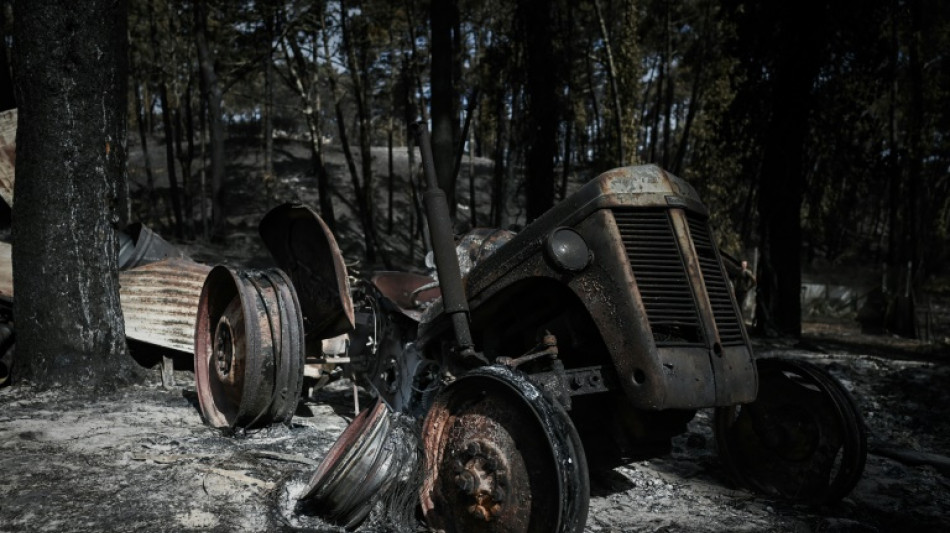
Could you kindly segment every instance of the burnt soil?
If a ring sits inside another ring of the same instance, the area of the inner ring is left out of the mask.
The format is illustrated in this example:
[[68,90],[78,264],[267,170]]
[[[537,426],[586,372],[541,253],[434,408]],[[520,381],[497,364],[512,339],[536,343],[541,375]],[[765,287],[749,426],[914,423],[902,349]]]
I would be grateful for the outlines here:
[[[176,356],[175,385],[162,385],[158,368],[148,361],[148,383],[97,395],[61,389],[38,391],[24,382],[0,389],[0,532],[341,531],[321,521],[295,512],[295,503],[318,463],[354,415],[353,388],[344,378],[305,397],[291,423],[234,436],[204,425],[197,402],[188,354]],[[882,335],[863,335],[853,321],[808,322],[803,340],[755,339],[757,356],[801,358],[831,371],[853,395],[865,418],[871,449],[864,474],[852,493],[835,505],[816,508],[757,495],[734,485],[718,459],[709,410],[699,412],[684,434],[674,439],[672,454],[592,474],[588,532],[823,532],[950,531],[950,423],[947,408],[950,402],[950,338],[941,331],[929,345]],[[202,262],[265,266],[268,260],[255,229],[266,208],[287,200],[317,205],[306,151],[299,142],[279,145],[278,180],[274,187],[251,180],[260,162],[233,154],[228,192],[231,208],[228,239],[214,250],[193,242],[183,245],[191,256]],[[361,242],[341,155],[332,153],[326,158],[334,179],[340,243],[347,258],[358,257]],[[423,263],[418,228],[397,214],[395,235],[384,242],[397,269]],[[170,211],[160,202],[144,222],[164,236],[170,235]],[[466,160],[462,170],[474,169],[482,196],[487,194],[490,164]],[[130,176],[143,204],[141,154],[132,149]],[[395,201],[397,213],[411,212],[405,180],[400,180]],[[360,531],[386,531],[386,517],[376,512]],[[151,154],[159,185],[162,181],[161,157]],[[378,205],[386,205],[385,188],[379,187]],[[522,213],[514,206],[511,219],[518,221]],[[371,398],[362,392],[359,399],[364,407]],[[950,324],[946,311],[936,323]],[[425,531],[422,523],[407,528]],[[398,165],[406,166],[404,151]]]
[[[321,458],[354,415],[353,390],[349,381],[341,379],[305,398],[289,426],[280,425],[244,434],[228,434],[203,424],[190,371],[176,371],[176,385],[164,387],[155,367],[147,384],[95,395],[62,390],[36,391],[26,383],[0,389],[0,531],[339,531],[318,519],[295,513],[295,502]],[[758,356],[802,358],[829,370],[850,390],[865,416],[871,450],[863,477],[849,496],[834,505],[816,508],[761,496],[733,485],[717,456],[710,412],[701,411],[690,424],[687,433],[675,438],[671,455],[592,474],[588,532],[651,531],[776,531],[799,532],[858,531],[950,531],[950,460],[947,456],[950,430],[946,407],[950,402],[950,370],[945,349],[889,337],[880,337],[873,354],[863,346],[874,341],[844,325],[808,324],[804,342],[782,340],[756,341]],[[377,514],[360,531],[387,531]],[[359,399],[365,406],[370,398],[361,392]],[[421,522],[409,529],[425,531]]]

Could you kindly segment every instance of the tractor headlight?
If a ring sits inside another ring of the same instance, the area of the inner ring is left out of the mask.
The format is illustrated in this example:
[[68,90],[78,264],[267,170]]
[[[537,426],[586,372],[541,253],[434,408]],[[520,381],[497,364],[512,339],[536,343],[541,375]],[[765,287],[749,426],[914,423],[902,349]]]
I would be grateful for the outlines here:
[[580,234],[571,228],[562,227],[554,230],[549,234],[546,240],[546,253],[558,268],[572,272],[578,272],[586,268],[592,260],[592,253],[586,242]]

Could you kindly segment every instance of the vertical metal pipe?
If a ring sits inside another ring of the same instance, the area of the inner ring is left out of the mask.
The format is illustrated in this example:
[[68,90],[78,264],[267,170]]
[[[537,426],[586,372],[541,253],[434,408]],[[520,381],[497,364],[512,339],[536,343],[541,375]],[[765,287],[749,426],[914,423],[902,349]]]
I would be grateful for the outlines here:
[[455,248],[452,222],[445,193],[439,188],[428,131],[425,125],[416,122],[413,127],[421,153],[424,172],[427,186],[423,196],[433,252],[439,279],[444,311],[452,320],[458,351],[464,356],[475,355],[468,319],[469,310]]

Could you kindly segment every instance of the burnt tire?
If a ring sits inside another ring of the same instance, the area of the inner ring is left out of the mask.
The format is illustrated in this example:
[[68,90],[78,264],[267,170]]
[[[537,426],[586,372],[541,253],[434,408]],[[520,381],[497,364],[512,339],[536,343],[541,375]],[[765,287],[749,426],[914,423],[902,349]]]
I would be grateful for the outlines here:
[[714,428],[720,456],[729,471],[738,483],[763,494],[818,505],[836,502],[846,496],[858,482],[863,472],[867,455],[867,434],[864,422],[856,403],[841,383],[825,370],[806,362],[788,359],[765,359],[756,361],[759,380],[759,393],[755,401],[744,405],[716,408]]

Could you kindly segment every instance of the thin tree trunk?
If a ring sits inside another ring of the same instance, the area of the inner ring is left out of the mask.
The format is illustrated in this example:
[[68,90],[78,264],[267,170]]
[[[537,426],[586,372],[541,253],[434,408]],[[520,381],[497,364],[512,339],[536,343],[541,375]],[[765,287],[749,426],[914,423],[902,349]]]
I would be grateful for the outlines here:
[[[301,48],[294,35],[290,35],[286,39],[281,41],[285,59],[291,75],[288,82],[298,95],[306,121],[310,138],[311,163],[318,185],[318,197],[321,217],[332,231],[336,229],[335,214],[331,197],[329,178],[323,157],[322,142],[322,130],[320,120],[321,99],[319,90],[316,86],[316,73],[308,65]],[[314,48],[318,45],[315,33],[310,36]]]
[[168,100],[166,83],[163,79],[160,83],[160,100],[163,111],[162,115],[166,152],[166,158],[167,174],[169,182],[169,193],[174,215],[174,233],[180,240],[183,236],[183,221],[179,187],[176,168],[176,160],[174,152],[174,128],[172,118],[173,112]]
[[623,129],[622,127],[623,115],[616,78],[617,78],[617,72],[609,37],[599,0],[594,0],[594,6],[599,25],[601,36],[604,42],[604,47],[607,60],[607,73],[614,109],[614,120],[616,131],[618,157],[618,161],[622,163],[626,161],[625,150],[623,139]]
[[[601,125],[603,120],[597,96],[596,84],[594,74],[594,67],[591,58],[591,53],[585,55],[585,62],[587,69],[588,94],[590,95],[592,118],[591,122],[597,130],[594,140],[596,151],[595,159],[604,157],[604,150],[603,146],[604,142]],[[591,51],[593,49],[593,45],[589,40],[588,45]]]
[[[171,116],[172,108],[168,99],[167,83],[162,73],[159,82],[159,99],[162,109],[162,118],[166,157],[166,171],[169,182],[169,192],[174,220],[174,234],[181,239],[183,225],[179,191],[175,165],[174,146],[174,136]],[[150,23],[150,36],[153,49],[162,50],[163,48],[158,36],[157,26],[152,8],[152,2],[150,1],[146,4]],[[161,63],[165,62],[160,58]]]
[[262,172],[265,185],[269,198],[273,197],[274,189],[276,182],[276,177],[274,173],[273,156],[274,151],[273,134],[273,124],[274,90],[273,86],[274,70],[273,43],[276,38],[275,21],[275,15],[267,2],[263,2],[261,7],[265,25],[265,33],[267,37],[267,52],[264,56],[264,88],[262,111],[262,128],[261,132],[263,153]]
[[670,0],[666,0],[665,6],[666,16],[665,33],[666,37],[664,54],[666,79],[664,112],[663,145],[663,149],[662,164],[663,168],[669,168],[672,156],[671,151],[673,101],[675,80],[672,74],[672,29]]
[[677,175],[681,173],[687,151],[692,124],[698,111],[701,106],[700,95],[702,80],[702,62],[696,68],[695,76],[693,82],[688,110],[682,133],[674,162],[670,170]]
[[392,114],[393,110],[391,105],[391,110],[390,117],[388,121],[387,142],[388,183],[387,184],[387,234],[392,235],[394,223],[393,211],[394,189],[394,184],[395,180],[394,173],[394,142],[393,121]]
[[148,146],[146,126],[140,86],[137,83],[133,91],[135,112],[143,157],[146,180],[146,190],[147,204],[146,208],[147,218],[151,223],[156,217],[156,212],[155,210],[157,202],[154,179]]
[[185,222],[183,229],[185,234],[188,238],[193,238],[194,225],[194,216],[191,189],[191,165],[193,154],[192,150],[185,151],[183,144],[187,129],[187,115],[191,112],[186,110],[185,117],[182,116],[181,105],[186,105],[186,109],[190,109],[192,79],[189,79],[183,100],[179,100],[179,107],[175,109],[174,115],[176,124],[175,133],[176,152],[182,173],[182,178],[183,218]]
[[222,186],[224,175],[224,128],[221,104],[222,100],[222,92],[214,67],[214,61],[207,43],[207,6],[202,2],[195,2],[195,34],[203,97],[207,103],[207,108],[211,150],[211,168],[212,237],[216,239],[223,238],[226,217]]
[[[341,145],[344,154],[356,199],[358,215],[362,225],[364,241],[364,253],[368,263],[374,263],[376,259],[375,234],[372,220],[365,204],[366,195],[360,178],[355,159],[352,153],[347,133],[345,114],[342,105],[342,97],[336,77],[336,73],[332,68],[328,68],[327,74],[334,101],[334,113]],[[329,39],[324,17],[323,34],[323,46],[326,59],[328,63],[330,62]],[[344,21],[346,8],[341,1],[341,24],[345,27]]]

